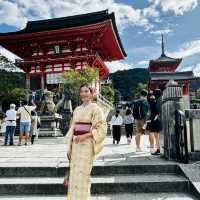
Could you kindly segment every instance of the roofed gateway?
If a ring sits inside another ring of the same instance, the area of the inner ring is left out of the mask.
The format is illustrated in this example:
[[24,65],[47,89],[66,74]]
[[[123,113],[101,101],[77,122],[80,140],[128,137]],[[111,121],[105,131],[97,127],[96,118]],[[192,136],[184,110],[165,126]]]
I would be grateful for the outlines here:
[[9,50],[21,58],[20,60],[16,60],[16,65],[26,72],[27,88],[34,89],[32,90],[43,88],[52,84],[56,84],[60,81],[59,77],[66,71],[70,69],[82,69],[88,66],[90,66],[98,68],[100,73],[100,77],[108,76],[109,70],[103,61],[112,61],[122,59],[127,55],[124,50],[117,30],[114,13],[108,13],[108,10],[101,11],[92,13],[73,16],[28,22],[25,29],[16,32],[4,33],[0,33],[0,45]]

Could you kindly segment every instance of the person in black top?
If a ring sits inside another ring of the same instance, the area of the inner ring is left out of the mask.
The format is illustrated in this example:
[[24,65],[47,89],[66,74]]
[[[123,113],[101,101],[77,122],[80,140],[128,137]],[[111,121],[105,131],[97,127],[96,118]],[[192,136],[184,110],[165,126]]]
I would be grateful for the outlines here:
[[[160,153],[160,144],[159,140],[160,140],[159,136],[159,132],[160,132],[162,127],[161,124],[161,112],[159,108],[159,97],[157,94],[157,100],[156,98],[153,94],[150,98],[149,102],[150,110],[150,114],[151,112],[150,119],[149,117],[150,122],[148,126],[148,130],[150,131],[151,138],[153,133],[154,136],[156,141],[156,151],[150,154],[155,155],[159,155]],[[155,92],[154,94],[156,94]]]

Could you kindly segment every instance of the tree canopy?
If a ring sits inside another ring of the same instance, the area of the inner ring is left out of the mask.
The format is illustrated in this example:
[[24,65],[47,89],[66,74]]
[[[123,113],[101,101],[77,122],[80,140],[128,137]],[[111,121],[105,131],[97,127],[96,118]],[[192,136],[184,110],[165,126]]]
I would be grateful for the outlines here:
[[98,70],[94,68],[90,67],[87,67],[87,68],[77,71],[79,70],[70,70],[66,72],[65,73],[63,77],[64,83],[64,90],[68,95],[72,101],[73,103],[73,104],[77,105],[79,102],[79,90],[80,86],[86,83],[91,84],[98,76]]
[[135,68],[133,69],[121,71],[118,71],[114,73],[110,74],[110,79],[112,80],[114,88],[115,89],[119,91],[124,101],[125,100],[133,100],[134,97],[133,92],[138,86],[138,83],[145,84],[147,84],[149,80],[149,72],[145,69],[139,68]]

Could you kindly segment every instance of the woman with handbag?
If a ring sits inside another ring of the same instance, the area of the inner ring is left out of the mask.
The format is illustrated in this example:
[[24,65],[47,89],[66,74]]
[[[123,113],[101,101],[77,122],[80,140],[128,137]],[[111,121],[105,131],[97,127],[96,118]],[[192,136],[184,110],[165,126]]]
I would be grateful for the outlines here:
[[31,113],[31,122],[30,135],[31,143],[33,146],[35,138],[35,136],[38,140],[39,127],[40,121],[39,116],[38,116],[36,111],[34,110],[32,110]]
[[107,128],[106,118],[105,118],[101,109],[96,103],[92,103],[93,93],[93,89],[87,84],[85,84],[80,87],[80,97],[83,103],[74,110],[70,128],[65,138],[65,142],[67,147],[67,156],[69,160],[70,166],[68,180],[65,179],[65,183],[68,187],[68,191],[67,200],[90,200],[90,186],[91,188],[90,180],[90,176],[94,159],[97,154],[101,151],[103,146],[103,142],[106,136]]

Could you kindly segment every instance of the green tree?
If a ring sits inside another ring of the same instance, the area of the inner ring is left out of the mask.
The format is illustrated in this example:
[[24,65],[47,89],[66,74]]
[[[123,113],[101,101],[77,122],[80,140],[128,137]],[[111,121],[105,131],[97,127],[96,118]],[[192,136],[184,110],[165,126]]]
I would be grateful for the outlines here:
[[197,93],[197,97],[200,98],[200,89],[199,87],[196,91]]
[[21,100],[25,99],[27,91],[25,90],[27,89],[21,88],[14,88],[9,92],[10,94],[10,99],[14,100],[18,102]]
[[149,73],[146,69],[138,68],[134,68],[129,70],[119,71],[115,72],[109,75],[109,77],[112,81],[114,88],[120,91],[121,95],[123,100],[127,101],[128,100],[132,100],[133,97],[131,95],[133,90],[137,87],[138,83],[141,83],[148,84],[149,79],[150,77]]
[[143,83],[138,83],[137,87],[133,90],[131,95],[133,99],[136,99],[140,97],[140,94],[143,89],[147,89],[147,84]]
[[22,88],[18,88],[14,85],[10,84],[11,85],[0,85],[0,104],[3,105],[3,110],[7,109],[10,103],[13,103],[18,104],[20,100],[21,100],[25,99],[26,93],[26,89]]
[[115,89],[114,90],[114,104],[116,105],[121,99],[121,94],[119,90]]
[[113,103],[114,101],[114,97],[115,93],[113,87],[109,85],[102,85],[101,90],[101,94],[108,100]]
[[74,105],[74,106],[78,104],[79,102],[79,89],[82,84],[86,83],[91,84],[98,76],[98,71],[96,68],[88,67],[87,68],[77,71],[79,70],[70,70],[65,73],[63,77],[64,83],[64,92],[66,92]]

